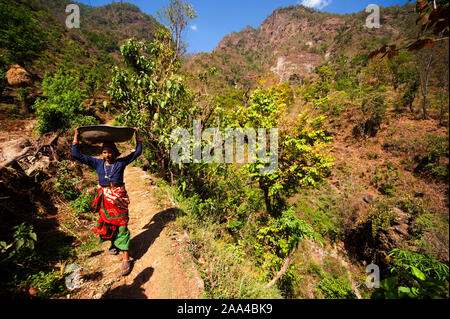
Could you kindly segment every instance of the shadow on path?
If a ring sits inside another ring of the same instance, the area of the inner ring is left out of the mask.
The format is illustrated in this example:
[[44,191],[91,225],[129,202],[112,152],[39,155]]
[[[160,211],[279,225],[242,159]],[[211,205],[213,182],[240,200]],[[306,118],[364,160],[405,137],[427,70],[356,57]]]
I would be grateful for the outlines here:
[[145,294],[145,289],[141,287],[150,279],[154,271],[153,267],[148,267],[143,270],[139,275],[137,275],[132,284],[128,285],[123,285],[107,291],[105,293],[102,297],[102,299],[147,299],[147,296]]
[[183,211],[178,208],[170,208],[155,214],[148,224],[143,227],[145,231],[132,238],[130,242],[130,253],[131,257],[135,260],[142,258],[154,242],[159,236],[161,232],[164,228],[167,223],[176,219],[176,216]]

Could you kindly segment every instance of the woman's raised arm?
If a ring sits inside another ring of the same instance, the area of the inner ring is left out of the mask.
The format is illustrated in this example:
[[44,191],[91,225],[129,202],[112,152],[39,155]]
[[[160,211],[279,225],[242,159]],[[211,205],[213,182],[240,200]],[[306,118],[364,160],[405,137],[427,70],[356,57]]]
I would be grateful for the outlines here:
[[79,134],[78,129],[77,127],[75,130],[74,138],[72,143],[71,152],[73,158],[79,161],[84,164],[88,165],[93,168],[96,168],[98,160],[98,159],[85,155],[79,152],[78,145],[78,138]]

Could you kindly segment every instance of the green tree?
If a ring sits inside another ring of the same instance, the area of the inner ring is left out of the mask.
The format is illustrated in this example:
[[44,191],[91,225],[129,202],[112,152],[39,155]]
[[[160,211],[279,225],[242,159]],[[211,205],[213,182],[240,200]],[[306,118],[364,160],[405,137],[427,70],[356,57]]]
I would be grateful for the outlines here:
[[192,4],[186,1],[180,0],[170,0],[169,5],[158,12],[158,16],[167,27],[174,39],[175,47],[175,58],[179,57],[179,56],[184,54],[186,50],[186,45],[182,39],[183,33],[185,29],[188,25],[191,20],[196,18],[197,14],[194,10]]
[[413,112],[414,110],[413,103],[420,85],[419,82],[418,76],[416,75],[407,83],[404,89],[404,94],[402,95],[402,99],[403,105],[409,107],[410,111]]
[[53,77],[47,72],[42,83],[42,91],[46,99],[37,99],[33,107],[38,117],[38,122],[36,126],[36,130],[39,134],[43,134],[60,130],[65,130],[73,126],[96,124],[97,120],[87,112],[83,106],[83,101],[87,96],[87,92],[79,86],[80,82],[79,78],[69,73],[60,70]]
[[318,79],[315,83],[306,88],[304,96],[305,100],[317,99],[324,98],[329,92],[331,88],[332,80],[332,71],[330,67],[331,66],[323,65],[317,68]]
[[278,167],[273,174],[262,173],[261,168],[266,165],[259,161],[245,165],[245,170],[250,177],[257,182],[264,195],[267,212],[276,215],[285,207],[284,197],[292,195],[301,188],[308,187],[317,187],[322,180],[330,173],[333,160],[328,154],[329,150],[328,144],[332,141],[330,137],[326,135],[323,126],[324,116],[312,118],[306,113],[300,114],[295,122],[289,123],[282,116],[287,104],[282,103],[284,96],[275,87],[268,89],[256,89],[250,97],[251,104],[247,107],[241,107],[236,111],[229,114],[228,123],[245,128],[279,128],[279,136]]
[[193,103],[194,95],[185,84],[182,77],[177,74],[180,64],[176,57],[176,53],[170,34],[166,31],[160,30],[152,42],[144,41],[139,42],[133,39],[127,41],[121,48],[121,53],[126,64],[126,68],[115,68],[107,92],[122,111],[116,119],[121,124],[140,128],[144,142],[150,151],[144,154],[148,161],[157,165],[165,172],[173,173],[170,166],[170,147],[173,142],[170,137],[173,129],[177,127],[192,127],[194,117],[199,111]]
[[411,75],[411,64],[407,62],[411,62],[412,54],[406,51],[402,51],[395,57],[389,60],[388,63],[390,69],[392,73],[392,82],[395,91],[402,83],[408,82],[409,78]]
[[101,63],[98,61],[96,61],[92,64],[83,69],[84,82],[87,86],[90,97],[94,97],[97,92],[104,87],[104,86],[109,80],[109,75],[107,70],[108,64]]
[[416,60],[417,69],[419,74],[420,86],[420,92],[422,96],[422,102],[423,118],[426,119],[428,118],[427,105],[427,99],[429,91],[430,81],[433,67],[436,62],[436,53],[432,48],[427,48],[417,53]]

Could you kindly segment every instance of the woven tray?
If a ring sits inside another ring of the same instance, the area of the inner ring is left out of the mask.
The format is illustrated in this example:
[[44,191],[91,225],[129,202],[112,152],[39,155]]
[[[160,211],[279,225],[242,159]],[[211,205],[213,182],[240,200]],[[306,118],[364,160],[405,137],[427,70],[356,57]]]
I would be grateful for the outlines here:
[[103,125],[96,125],[94,126],[88,126],[80,127],[78,130],[81,138],[84,140],[94,144],[106,142],[114,142],[116,143],[125,142],[131,139],[135,133],[135,129],[128,127],[109,126]]

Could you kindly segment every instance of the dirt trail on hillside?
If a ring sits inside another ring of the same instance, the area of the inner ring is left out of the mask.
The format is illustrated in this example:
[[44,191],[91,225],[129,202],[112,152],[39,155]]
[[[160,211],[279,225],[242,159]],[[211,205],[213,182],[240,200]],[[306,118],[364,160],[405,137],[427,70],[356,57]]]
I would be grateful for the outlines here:
[[177,208],[169,205],[160,210],[161,204],[153,194],[157,186],[151,186],[148,182],[150,177],[141,168],[128,166],[125,171],[124,179],[130,200],[130,215],[129,228],[131,233],[130,256],[133,261],[133,268],[131,274],[126,277],[120,277],[121,255],[111,256],[106,253],[110,243],[106,242],[96,251],[92,252],[83,266],[82,274],[83,282],[79,291],[71,298],[96,299],[104,298],[109,299],[195,299],[202,298],[203,282],[191,259],[186,252],[187,236],[169,231],[166,225],[175,220]]

